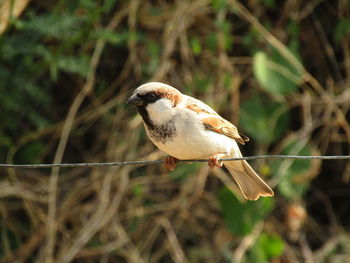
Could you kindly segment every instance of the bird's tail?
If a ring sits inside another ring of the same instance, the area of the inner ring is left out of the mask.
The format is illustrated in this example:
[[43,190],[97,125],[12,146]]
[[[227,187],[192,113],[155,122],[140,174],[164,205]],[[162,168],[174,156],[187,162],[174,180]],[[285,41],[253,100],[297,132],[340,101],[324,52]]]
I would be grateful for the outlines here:
[[257,200],[261,196],[273,196],[274,194],[273,190],[265,183],[253,169],[245,160],[240,161],[233,161],[224,163],[225,167],[227,168],[235,180],[243,194],[246,199],[251,200]]

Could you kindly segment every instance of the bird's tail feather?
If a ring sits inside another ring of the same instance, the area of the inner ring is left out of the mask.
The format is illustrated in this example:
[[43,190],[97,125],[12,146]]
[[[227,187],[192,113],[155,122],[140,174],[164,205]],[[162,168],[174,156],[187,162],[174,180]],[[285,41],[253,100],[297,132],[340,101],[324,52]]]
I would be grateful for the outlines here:
[[247,162],[245,160],[239,161],[225,162],[225,166],[229,171],[235,180],[243,194],[246,199],[251,200],[257,200],[261,196],[273,196],[274,194],[273,190],[265,183]]

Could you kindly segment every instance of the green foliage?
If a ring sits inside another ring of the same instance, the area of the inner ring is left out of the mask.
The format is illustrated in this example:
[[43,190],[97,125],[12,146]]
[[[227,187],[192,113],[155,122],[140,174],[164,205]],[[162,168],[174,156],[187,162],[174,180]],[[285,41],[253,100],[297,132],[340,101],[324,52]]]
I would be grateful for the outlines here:
[[233,76],[231,74],[227,73],[225,73],[223,79],[224,77],[223,86],[228,92],[232,87]]
[[198,74],[194,79],[193,84],[193,90],[197,90],[196,89],[202,92],[207,92],[212,84],[212,79],[210,75],[203,75],[203,76]]
[[259,49],[257,43],[261,42],[262,40],[262,38],[260,34],[255,28],[251,27],[250,26],[247,30],[247,33],[242,36],[242,44],[245,48],[249,54],[253,55],[257,53],[257,52],[261,52],[261,49]]
[[[291,61],[287,60],[276,48],[270,46],[270,53],[265,52],[260,50],[256,50],[253,59],[253,69],[254,75],[260,86],[267,91],[273,94],[282,95],[294,94],[298,90],[298,86],[302,78],[302,74]],[[299,24],[294,20],[289,21],[287,30],[290,38],[288,47],[291,53],[300,61],[299,50]],[[255,43],[249,42],[250,46],[255,45]],[[254,39],[258,39],[256,35]]]
[[172,172],[171,171],[170,175],[174,180],[180,181],[185,179],[189,176],[196,174],[201,164],[197,162],[198,163],[193,163],[190,165],[178,165],[176,169]]
[[200,54],[202,50],[202,46],[198,38],[194,37],[190,40],[191,49],[194,55],[198,55]]
[[[92,34],[92,38],[96,39],[96,40],[100,39],[104,40],[109,43],[115,46],[124,46],[126,45],[129,38],[130,38],[130,34],[128,32],[124,31],[118,32],[109,30],[109,29],[104,28],[96,30]],[[140,36],[135,37],[138,39],[142,37]]]
[[[42,43],[51,39],[70,41],[78,36],[79,32],[80,19],[75,16],[66,14],[52,14],[37,16],[31,14],[22,27],[18,28],[18,33],[10,37],[1,39],[0,44],[1,53],[0,58],[6,67],[0,66],[0,92],[4,95],[0,97],[1,107],[4,112],[15,112],[19,113],[37,127],[46,126],[50,122],[44,117],[40,108],[50,103],[50,81],[47,79],[40,80],[46,69],[50,71],[52,80],[56,80],[59,71],[85,76],[87,71],[87,57],[84,55],[80,57],[65,55],[62,49],[60,54],[49,46]],[[7,120],[7,122],[14,122],[12,126],[18,126],[15,120]],[[7,68],[12,68],[11,72]],[[10,90],[6,87],[12,87]]]
[[270,213],[274,206],[274,202],[272,198],[261,198],[257,201],[253,202],[250,201],[240,202],[232,192],[228,188],[224,187],[220,190],[218,197],[227,227],[233,234],[243,236],[249,234],[253,229],[256,224],[261,221]]
[[39,16],[31,15],[29,20],[24,23],[24,30],[31,32],[41,37],[56,39],[61,40],[71,40],[77,37],[80,33],[79,28],[80,30],[80,24],[82,21],[81,17],[66,13],[60,14],[50,13],[52,14],[47,14]]
[[72,56],[68,56],[60,55],[62,56],[53,57],[49,62],[51,77],[52,80],[56,81],[58,77],[59,72],[64,72],[79,75],[83,77],[87,76],[89,68],[88,65],[88,59],[86,56],[82,55],[82,56],[78,58]]
[[[2,238],[6,238],[8,242],[9,247],[12,249],[16,249],[21,246],[23,242],[22,242],[17,234],[12,231],[8,229],[1,229]],[[0,248],[0,256],[4,256],[4,252],[6,252]]]
[[231,33],[232,31],[232,24],[229,22],[225,20],[221,21],[217,21],[217,23],[216,24],[219,30],[218,34],[221,34],[222,38],[217,37],[217,41],[223,42],[224,43],[219,43],[216,45],[220,46],[219,45],[223,46],[224,50],[229,51],[232,49],[233,39],[233,37]]
[[143,198],[142,197],[144,194],[144,189],[142,185],[137,185],[133,187],[133,195],[134,193],[135,197],[139,198]]
[[16,156],[17,158],[15,159],[19,160],[24,163],[39,163],[40,161],[39,157],[45,146],[42,142],[33,142],[26,145],[18,152]]
[[334,31],[334,37],[335,41],[339,43],[341,41],[346,37],[350,37],[350,20],[344,19],[346,18],[342,18],[338,20],[336,27]]
[[277,258],[283,253],[284,249],[284,243],[282,239],[278,236],[276,235],[271,235],[264,233],[263,232],[258,238],[256,242],[252,248],[249,251],[246,262],[252,263],[254,262],[267,263],[271,262],[272,259]]
[[[306,180],[304,175],[310,170],[311,166],[311,160],[273,160],[271,163],[271,167],[272,173],[276,176],[280,176],[283,178],[278,185],[278,189],[282,195],[289,199],[296,199],[304,195],[308,188],[309,184],[309,180]],[[285,142],[281,150],[281,154],[290,155],[312,155],[312,147],[308,144],[304,145],[300,150],[299,148],[299,139],[291,138]],[[286,162],[291,162],[290,165],[286,166],[286,169],[281,169]]]
[[275,8],[276,6],[276,0],[260,0],[266,7],[271,8]]
[[205,42],[206,47],[211,51],[214,52],[217,50],[218,45],[217,34],[213,33],[209,33],[206,37]]
[[256,95],[250,99],[243,102],[241,106],[240,123],[241,127],[246,131],[248,135],[258,142],[268,144],[274,142],[280,138],[287,130],[289,126],[290,115],[286,108],[285,104],[280,103],[276,102],[267,101],[263,96]]
[[211,3],[212,7],[217,11],[220,11],[227,8],[228,4],[228,0],[212,0]]
[[266,53],[262,52],[257,52],[254,56],[253,65],[254,75],[261,87],[266,90],[274,94],[284,94],[284,95],[293,93],[297,91],[297,85],[301,78],[301,73],[296,70],[286,59],[277,52],[275,52],[270,58]]
[[[90,56],[89,51],[92,42],[105,37],[109,43],[117,45],[125,45],[128,34],[117,33],[100,30],[90,30],[91,23],[97,20],[115,4],[114,0],[105,1],[103,6],[94,1],[85,0],[83,1],[70,1],[67,9],[63,8],[64,0],[50,12],[43,12],[38,14],[31,10],[19,19],[13,19],[8,35],[4,33],[0,38],[0,95],[0,108],[2,115],[2,130],[0,126],[0,159],[4,160],[6,152],[10,146],[7,142],[11,141],[14,137],[39,128],[44,128],[53,122],[56,115],[54,111],[50,111],[50,106],[53,100],[54,85],[75,86],[60,77],[65,74],[78,79],[86,77],[89,70],[89,64]],[[29,156],[37,156],[39,150],[30,146],[24,152]],[[22,154],[18,154],[19,161],[30,161]],[[90,12],[73,13],[78,8],[82,11],[89,8]]]
[[149,75],[153,75],[156,71],[158,68],[160,61],[161,51],[161,47],[158,42],[152,40],[148,40],[146,43],[147,52],[150,54],[150,62],[145,65],[144,66],[144,72]]

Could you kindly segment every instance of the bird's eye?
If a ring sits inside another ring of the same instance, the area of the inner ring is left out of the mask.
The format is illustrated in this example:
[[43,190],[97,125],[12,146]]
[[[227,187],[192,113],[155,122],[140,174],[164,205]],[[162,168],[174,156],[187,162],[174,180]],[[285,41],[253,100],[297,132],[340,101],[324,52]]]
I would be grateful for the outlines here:
[[147,99],[155,99],[156,98],[156,94],[151,92],[152,93],[148,93],[147,95]]

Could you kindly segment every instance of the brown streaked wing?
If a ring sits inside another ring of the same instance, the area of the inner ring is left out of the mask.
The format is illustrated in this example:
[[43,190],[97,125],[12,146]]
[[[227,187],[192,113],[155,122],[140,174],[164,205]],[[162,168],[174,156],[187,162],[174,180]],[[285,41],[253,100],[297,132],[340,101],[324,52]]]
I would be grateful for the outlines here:
[[249,142],[250,141],[249,137],[241,133],[239,133],[240,137],[244,140],[242,141]]
[[200,113],[211,114],[213,115],[214,113],[208,111],[202,108],[195,104],[190,104],[185,107],[199,114]]
[[186,98],[186,108],[200,114],[202,113],[216,116],[220,116],[215,112],[217,111],[214,110],[208,105],[199,100],[189,96],[184,95]]
[[214,117],[209,117],[203,118],[203,123],[206,129],[210,130],[234,139],[238,142],[244,145],[246,141],[250,140],[245,136],[242,138],[238,132],[237,128],[232,124],[226,120],[222,118],[218,118],[217,116],[212,116]]

